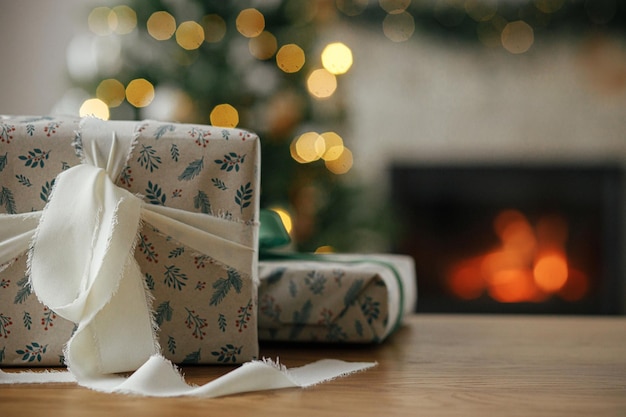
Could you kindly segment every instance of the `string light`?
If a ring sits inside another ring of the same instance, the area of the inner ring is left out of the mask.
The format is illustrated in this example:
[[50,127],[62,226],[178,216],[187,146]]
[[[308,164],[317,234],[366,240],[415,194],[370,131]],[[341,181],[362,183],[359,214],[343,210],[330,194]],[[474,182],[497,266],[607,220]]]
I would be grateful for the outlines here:
[[415,24],[413,16],[408,11],[395,14],[388,14],[383,21],[383,32],[387,38],[394,42],[404,42],[411,38],[415,30]]
[[315,97],[321,99],[327,98],[333,95],[337,87],[337,81],[335,75],[334,75],[325,69],[317,69],[312,72],[307,79],[307,87],[309,92]]
[[333,173],[339,175],[345,174],[350,171],[353,165],[353,154],[348,148],[344,147],[343,151],[339,157],[333,160],[325,161],[325,165],[328,170]]
[[204,41],[204,30],[202,26],[196,22],[192,21],[186,21],[181,23],[175,33],[176,37],[176,41],[178,45],[187,50],[193,50],[197,49],[201,46]]
[[325,143],[323,138],[316,132],[306,132],[294,139],[293,144],[297,162],[304,163],[309,163],[320,159],[325,151]]
[[154,98],[154,87],[148,80],[141,78],[132,80],[126,87],[126,98],[130,104],[138,108],[145,107],[149,105]]
[[240,12],[236,19],[236,26],[238,31],[245,37],[252,38],[260,35],[263,31],[265,27],[265,19],[262,13],[252,7],[248,9],[245,9]]
[[203,17],[201,22],[204,32],[205,41],[209,43],[216,43],[221,41],[224,37],[226,33],[226,24],[223,18],[216,14],[210,14]]
[[124,101],[125,97],[125,88],[123,84],[119,81],[115,79],[105,79],[100,82],[96,90],[96,94],[97,98],[104,102],[108,107],[112,108],[117,107]]
[[111,25],[109,23],[109,18],[111,14],[112,10],[107,7],[94,7],[89,14],[87,20],[89,29],[96,35],[104,36],[112,33]]
[[176,20],[172,15],[164,11],[157,11],[150,16],[147,22],[147,28],[148,32],[154,39],[163,41],[171,38],[176,31]]
[[212,125],[216,126],[229,128],[233,128],[237,126],[239,122],[239,116],[237,111],[232,105],[228,104],[219,104],[211,111],[210,116],[210,120]]
[[303,50],[298,45],[294,44],[288,44],[281,47],[276,55],[276,61],[279,68],[283,71],[287,73],[293,73],[297,72],[304,66],[305,62],[305,54]]
[[93,98],[84,101],[79,110],[79,116],[82,117],[91,116],[96,117],[103,120],[108,120],[110,116],[109,109],[106,103],[97,98]]
[[249,50],[252,55],[256,58],[260,60],[265,60],[269,59],[276,53],[277,47],[277,41],[275,36],[271,32],[263,31],[260,35],[249,40]]
[[112,8],[111,12],[109,16],[109,21],[111,25],[111,19],[114,15],[115,24],[110,27],[116,34],[123,35],[131,33],[137,26],[137,17],[136,13],[133,9],[128,6],[124,5],[120,5]]
[[332,161],[338,159],[344,151],[343,139],[335,132],[326,132],[321,135],[322,139],[323,138],[325,146],[325,151],[323,155],[322,154],[322,159],[326,161]]
[[353,63],[352,51],[344,43],[337,42],[329,44],[325,47],[321,55],[322,64],[325,69],[331,73],[337,75],[344,74],[349,70]]

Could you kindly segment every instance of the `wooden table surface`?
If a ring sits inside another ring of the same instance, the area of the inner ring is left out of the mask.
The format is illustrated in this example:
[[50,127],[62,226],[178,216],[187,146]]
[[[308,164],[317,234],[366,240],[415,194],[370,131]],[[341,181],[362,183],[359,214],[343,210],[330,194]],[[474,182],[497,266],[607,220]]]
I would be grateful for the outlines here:
[[[328,417],[339,416],[532,416],[626,416],[626,317],[587,317],[460,315],[417,315],[408,318],[404,327],[380,346],[325,346],[261,345],[261,355],[279,358],[288,367],[298,366],[324,357],[358,361],[378,361],[378,367],[306,389],[290,389],[244,394],[214,399],[181,398],[165,399],[102,394],[68,384],[0,386],[0,416],[209,416],[302,417],[312,415]],[[184,367],[187,381],[200,384],[229,371],[228,367]]]

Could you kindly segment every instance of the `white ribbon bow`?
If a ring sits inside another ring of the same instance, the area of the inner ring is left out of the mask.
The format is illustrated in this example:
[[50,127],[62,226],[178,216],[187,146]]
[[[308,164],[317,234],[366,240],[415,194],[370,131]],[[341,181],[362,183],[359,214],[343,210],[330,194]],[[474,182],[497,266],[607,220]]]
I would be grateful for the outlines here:
[[[256,248],[230,239],[249,233],[249,226],[174,209],[145,204],[140,198],[115,185],[105,169],[84,163],[58,174],[51,198],[42,212],[0,216],[0,263],[16,257],[32,246],[29,256],[31,286],[41,302],[61,316],[75,323],[77,327],[66,347],[65,358],[69,372],[47,373],[32,372],[16,373],[0,373],[0,383],[65,382],[73,380],[84,386],[103,392],[121,392],[152,396],[175,396],[186,395],[212,397],[242,392],[310,385],[373,366],[369,363],[350,363],[326,360],[288,371],[269,361],[248,362],[230,373],[203,386],[195,387],[187,385],[171,362],[161,356],[152,318],[150,293],[144,286],[143,276],[134,257],[134,248],[142,221],[148,222],[163,232],[198,250],[211,248],[211,256],[239,270],[250,271],[251,265],[245,261]],[[117,140],[114,133],[106,165],[99,160],[98,141],[94,141],[91,162],[116,171],[122,152],[116,150]],[[135,371],[129,378],[121,377],[115,373]]]

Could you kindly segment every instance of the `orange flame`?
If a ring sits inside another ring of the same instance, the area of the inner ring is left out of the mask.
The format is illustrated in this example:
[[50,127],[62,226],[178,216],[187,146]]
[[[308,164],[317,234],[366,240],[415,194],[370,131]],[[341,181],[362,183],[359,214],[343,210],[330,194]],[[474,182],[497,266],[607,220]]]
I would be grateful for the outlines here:
[[500,240],[500,245],[487,253],[473,258],[461,260],[452,267],[447,277],[449,288],[457,297],[468,300],[475,299],[486,293],[496,301],[508,303],[523,302],[539,302],[555,294],[568,301],[575,301],[583,298],[588,290],[589,284],[587,276],[583,272],[569,268],[565,252],[568,230],[566,221],[559,216],[547,216],[540,219],[534,228],[524,214],[516,210],[504,210],[495,217],[493,227]]

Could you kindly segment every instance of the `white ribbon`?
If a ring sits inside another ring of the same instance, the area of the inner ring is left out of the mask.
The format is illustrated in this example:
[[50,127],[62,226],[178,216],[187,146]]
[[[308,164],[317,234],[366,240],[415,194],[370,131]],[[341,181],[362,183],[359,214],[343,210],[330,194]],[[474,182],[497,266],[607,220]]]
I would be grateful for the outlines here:
[[[144,280],[133,254],[140,224],[144,220],[166,233],[196,249],[211,248],[211,256],[242,271],[250,271],[251,266],[240,260],[251,257],[240,255],[257,249],[245,245],[246,238],[232,241],[232,237],[245,235],[244,225],[185,212],[143,204],[141,199],[114,185],[105,169],[87,164],[71,167],[57,177],[52,195],[43,212],[13,215],[0,215],[0,264],[14,258],[33,244],[29,256],[31,284],[40,301],[61,316],[77,324],[77,329],[67,344],[65,358],[69,372],[51,372],[0,373],[0,383],[66,382],[74,379],[79,384],[102,392],[119,392],[150,396],[177,396],[184,395],[212,397],[250,391],[311,385],[373,366],[373,363],[348,363],[340,361],[322,361],[289,371],[269,361],[256,361],[247,363],[228,374],[200,387],[188,386],[171,362],[161,356],[150,311],[150,294],[144,287]],[[105,166],[115,171],[121,152],[115,150],[117,142],[114,133],[107,162],[103,164],[97,148],[86,161]],[[135,371],[129,378],[121,377],[115,373]]]

